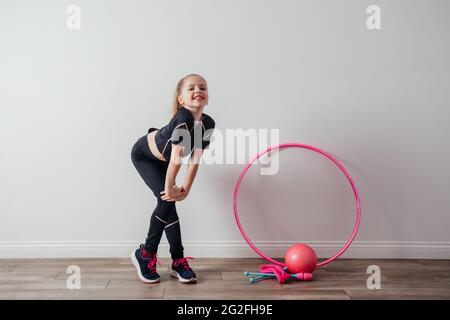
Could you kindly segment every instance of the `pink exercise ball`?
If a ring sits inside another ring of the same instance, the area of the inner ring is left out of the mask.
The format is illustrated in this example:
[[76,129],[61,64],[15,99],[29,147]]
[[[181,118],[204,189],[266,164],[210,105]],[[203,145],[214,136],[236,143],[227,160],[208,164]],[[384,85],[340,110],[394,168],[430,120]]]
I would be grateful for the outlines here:
[[305,244],[295,244],[286,251],[285,258],[285,263],[287,268],[289,272],[293,274],[300,273],[312,273],[315,268],[317,264],[317,257],[313,249],[309,246]]

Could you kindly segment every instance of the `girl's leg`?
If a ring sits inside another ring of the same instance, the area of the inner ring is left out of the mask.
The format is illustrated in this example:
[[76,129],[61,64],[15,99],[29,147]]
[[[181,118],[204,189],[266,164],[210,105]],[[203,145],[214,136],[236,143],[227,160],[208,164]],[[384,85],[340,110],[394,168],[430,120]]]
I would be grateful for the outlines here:
[[146,136],[142,136],[134,145],[131,154],[131,159],[135,167],[147,186],[151,189],[153,193],[159,202],[161,196],[160,192],[164,191],[166,174],[169,163],[161,161],[155,157],[154,157],[149,148]]
[[177,259],[182,258],[184,249],[182,245],[181,234],[179,220],[176,210],[175,202],[169,202],[161,200],[158,200],[158,204],[152,215],[151,222],[145,245],[146,251],[151,252],[156,252],[163,232],[164,230],[170,246],[170,251],[172,259]]
[[172,210],[168,202],[161,200],[160,192],[164,190],[165,178],[167,170],[168,164],[157,159],[152,155],[148,146],[147,137],[143,135],[134,145],[131,154],[131,159],[140,176],[148,187],[150,188],[157,199],[158,203],[151,217],[149,230],[145,245],[145,250],[149,253],[156,253],[165,225],[161,220],[166,221],[167,217],[164,219],[169,213]]
[[170,249],[171,257],[174,260],[184,257],[184,249],[182,243],[180,224],[175,204],[173,210],[171,214],[170,221],[174,221],[167,224],[164,229],[167,238],[170,245]]
[[133,148],[131,157],[133,163],[143,180],[152,191],[157,199],[158,203],[153,213],[151,218],[149,230],[146,241],[145,246],[146,251],[150,253],[156,253],[163,231],[166,230],[166,235],[170,245],[171,256],[177,258],[183,257],[183,249],[178,215],[176,211],[175,202],[170,202],[161,200],[160,192],[164,190],[165,180],[168,164],[167,162],[163,162],[153,156],[149,150],[146,135],[137,141]]

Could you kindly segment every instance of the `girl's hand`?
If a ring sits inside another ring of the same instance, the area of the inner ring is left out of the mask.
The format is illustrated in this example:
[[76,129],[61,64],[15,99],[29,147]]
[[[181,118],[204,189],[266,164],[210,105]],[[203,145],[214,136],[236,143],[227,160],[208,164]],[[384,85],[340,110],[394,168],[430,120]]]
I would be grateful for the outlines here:
[[181,188],[179,187],[174,186],[173,190],[174,190],[173,194],[171,195],[169,195],[165,192],[161,192],[161,194],[163,194],[161,198],[163,200],[171,202],[176,201],[181,201],[185,199],[189,193],[190,192],[186,191],[182,186]]
[[175,201],[181,201],[183,200],[188,196],[189,192],[190,191],[188,191],[182,187],[180,193],[176,198],[175,196]]
[[173,187],[168,190],[162,191],[161,194],[161,199],[167,201],[175,201],[176,198],[181,194],[182,188],[175,185]]

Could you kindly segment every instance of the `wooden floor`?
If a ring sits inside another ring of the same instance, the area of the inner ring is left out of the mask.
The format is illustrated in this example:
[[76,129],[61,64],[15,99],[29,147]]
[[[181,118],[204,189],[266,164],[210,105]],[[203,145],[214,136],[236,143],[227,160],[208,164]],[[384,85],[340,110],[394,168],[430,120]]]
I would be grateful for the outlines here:
[[[450,299],[450,260],[390,260],[342,259],[314,272],[315,280],[310,282],[292,281],[282,284],[274,280],[267,280],[252,284],[248,283],[248,278],[243,275],[243,271],[257,271],[260,265],[266,263],[263,259],[203,259],[199,258],[189,261],[199,280],[196,284],[183,284],[168,275],[170,259],[161,259],[165,266],[158,266],[158,271],[161,276],[161,283],[145,284],[138,280],[135,269],[129,259],[111,259],[0,259],[0,299],[265,299],[391,299]],[[69,265],[78,265],[81,269],[81,290],[68,290],[66,284],[67,275],[66,270]],[[366,272],[368,265],[378,265],[381,269],[381,289],[368,289],[366,283],[369,276]]]

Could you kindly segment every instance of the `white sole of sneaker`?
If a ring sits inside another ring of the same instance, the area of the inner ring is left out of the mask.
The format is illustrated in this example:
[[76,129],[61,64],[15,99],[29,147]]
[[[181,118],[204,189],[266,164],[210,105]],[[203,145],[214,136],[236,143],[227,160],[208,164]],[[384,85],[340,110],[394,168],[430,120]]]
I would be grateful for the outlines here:
[[157,280],[150,280],[145,278],[142,274],[141,269],[140,271],[140,266],[135,256],[135,249],[131,254],[131,259],[135,267],[136,267],[138,276],[141,281],[145,283],[155,283],[160,282],[160,281],[159,277]]
[[170,273],[171,276],[177,278],[178,278],[179,281],[183,283],[193,283],[197,281],[197,279],[195,278],[185,279],[180,276],[179,273],[174,270],[171,270]]

